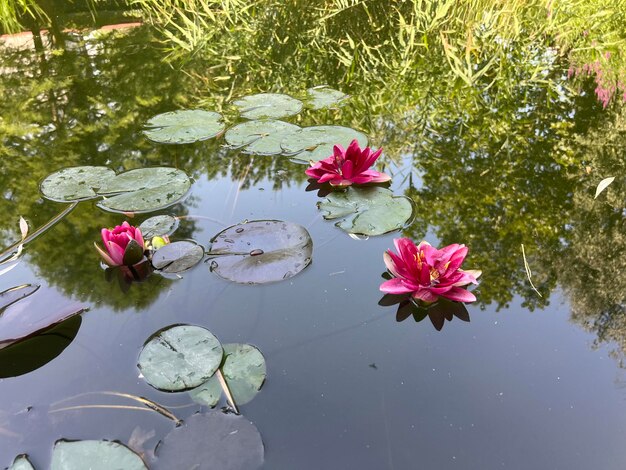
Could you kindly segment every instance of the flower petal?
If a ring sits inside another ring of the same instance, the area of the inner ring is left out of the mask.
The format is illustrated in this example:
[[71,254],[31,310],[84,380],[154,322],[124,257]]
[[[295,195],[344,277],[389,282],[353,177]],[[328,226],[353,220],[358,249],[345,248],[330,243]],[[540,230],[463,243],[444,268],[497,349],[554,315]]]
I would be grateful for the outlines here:
[[397,278],[396,278],[383,282],[380,286],[380,291],[391,294],[401,294],[413,292],[413,290],[404,284],[402,280]]
[[441,294],[441,296],[449,299],[455,301],[463,302],[467,303],[476,301],[476,298],[473,293],[472,293],[467,290],[460,287],[453,287],[445,293]]
[[413,297],[428,303],[435,302],[438,298],[438,296],[432,292],[429,288],[421,288],[413,294]]
[[103,260],[108,266],[112,267],[116,266],[116,264],[112,258],[94,242],[94,245],[96,249],[100,255],[103,259]]
[[115,265],[123,265],[124,248],[117,244],[112,241],[108,241],[105,245],[109,254]]

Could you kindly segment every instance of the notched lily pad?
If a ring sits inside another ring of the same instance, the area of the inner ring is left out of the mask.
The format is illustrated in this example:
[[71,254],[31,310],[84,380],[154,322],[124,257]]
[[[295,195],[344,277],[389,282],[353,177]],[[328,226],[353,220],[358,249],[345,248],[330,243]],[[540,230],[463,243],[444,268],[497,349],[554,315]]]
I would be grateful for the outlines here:
[[134,470],[147,470],[147,466],[139,456],[123,444],[114,441],[96,440],[69,441],[60,440],[55,443],[52,454],[51,470],[81,470],[85,469],[96,470],[109,470],[113,469]]
[[40,186],[40,190],[44,197],[50,200],[60,202],[71,202],[95,198],[98,197],[97,190],[110,179],[115,177],[115,172],[107,167],[101,166],[79,166],[62,169],[47,176],[42,182]]
[[167,167],[152,167],[133,170],[122,173],[107,181],[98,191],[99,195],[108,196],[97,204],[102,209],[115,212],[142,212],[153,211],[165,208],[174,204],[184,197],[191,186],[191,182],[187,175],[179,169]]
[[184,424],[176,428],[168,434],[158,446],[156,450],[157,459],[152,467],[156,470],[188,469],[201,470],[253,470],[261,467],[264,460],[264,448],[260,433],[254,425],[243,416],[231,414],[226,414],[220,411],[213,411],[205,414],[196,414],[185,420]]
[[150,217],[140,224],[139,228],[145,240],[148,240],[156,236],[163,236],[172,234],[177,229],[179,222],[178,218],[168,215],[157,215],[159,216]]
[[236,100],[231,103],[238,108],[242,117],[249,119],[276,119],[297,114],[302,110],[303,104],[301,101],[284,94],[266,93],[250,95]]
[[278,120],[254,120],[241,123],[229,129],[225,135],[225,139],[229,146],[236,148],[244,148],[244,152],[252,154],[263,155],[273,155],[282,153],[281,141],[289,136],[295,131],[302,129],[298,126]]
[[309,98],[308,106],[313,109],[320,109],[332,107],[337,104],[349,98],[349,95],[324,85],[308,89],[307,94]]
[[165,391],[183,391],[197,387],[206,381],[215,373],[222,361],[223,349],[218,339],[210,332],[202,327],[190,325],[173,325],[160,330],[147,340],[139,356],[138,366],[147,382],[155,388]]
[[361,147],[365,147],[368,143],[368,139],[366,135],[360,132],[350,128],[339,126],[315,126],[303,128],[291,134],[281,142],[281,146],[285,154],[291,156],[294,160],[306,162],[323,160],[333,154],[333,146],[339,144],[346,148],[350,144],[352,140],[356,139]]
[[[222,374],[227,384],[236,405],[243,405],[251,401],[261,388],[266,378],[266,364],[262,353],[253,345],[236,343],[224,345],[224,359],[221,368]],[[205,383],[190,392],[191,397],[195,402],[212,407],[216,406],[222,394],[222,389],[218,377],[214,376]]]
[[178,273],[187,270],[191,268],[201,261],[204,256],[204,248],[193,241],[177,241],[166,245],[156,251],[152,258],[152,263],[155,268],[167,273]]
[[358,188],[350,187],[343,191],[330,193],[325,200],[317,203],[319,209],[325,212],[324,218],[328,220],[342,219],[334,225],[351,234],[372,236],[379,235],[403,228],[412,215],[413,207],[411,200],[403,196],[394,196],[391,190],[379,187],[372,187]]
[[297,224],[275,220],[260,220],[240,224],[230,227],[219,233],[213,238],[211,248],[207,254],[211,258],[210,265],[210,270],[225,279],[240,283],[259,284],[280,281],[292,277],[308,266],[311,262],[313,242],[308,232],[304,227]]
[[26,454],[22,454],[17,456],[14,460],[12,464],[7,470],[35,470],[28,458]]
[[221,133],[225,127],[220,114],[215,112],[202,110],[181,110],[165,113],[155,116],[145,123],[144,134],[149,139],[155,142],[173,144],[185,144],[209,139]]

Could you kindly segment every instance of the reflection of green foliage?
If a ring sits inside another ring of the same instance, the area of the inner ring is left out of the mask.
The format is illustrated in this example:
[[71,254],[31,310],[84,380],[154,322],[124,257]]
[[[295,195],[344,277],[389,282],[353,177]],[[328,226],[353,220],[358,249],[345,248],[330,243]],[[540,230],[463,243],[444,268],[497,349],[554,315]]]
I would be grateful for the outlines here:
[[[597,335],[597,343],[612,342],[617,344],[616,355],[622,362],[626,351],[626,279],[624,275],[624,254],[626,250],[626,225],[624,217],[624,177],[626,170],[624,159],[624,136],[626,132],[626,110],[606,118],[604,127],[593,129],[576,139],[585,158],[588,172],[576,185],[573,197],[573,209],[567,227],[567,245],[562,254],[552,261],[560,275],[559,280],[572,303],[572,319]],[[594,200],[595,187],[604,176],[615,176],[617,181]]]

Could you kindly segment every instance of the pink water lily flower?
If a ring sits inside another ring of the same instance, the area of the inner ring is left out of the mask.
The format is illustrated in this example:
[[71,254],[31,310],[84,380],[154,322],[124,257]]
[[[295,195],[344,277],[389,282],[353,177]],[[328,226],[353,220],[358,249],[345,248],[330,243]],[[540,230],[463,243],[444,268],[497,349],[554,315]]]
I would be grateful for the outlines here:
[[96,248],[106,264],[112,267],[125,265],[130,267],[143,259],[144,245],[144,240],[140,229],[132,226],[126,221],[112,229],[103,228],[101,231],[101,236],[107,252],[103,250],[95,243]]
[[410,293],[414,299],[427,303],[436,302],[440,296],[453,301],[466,302],[472,302],[476,300],[476,296],[464,288],[471,283],[477,284],[476,280],[482,272],[477,270],[466,271],[459,269],[467,254],[468,249],[465,245],[453,244],[439,250],[424,241],[416,246],[413,241],[407,238],[394,239],[397,254],[389,250],[384,255],[384,261],[389,272],[394,277],[382,284],[379,290],[391,294],[403,294]]
[[312,166],[304,172],[319,183],[329,183],[333,186],[345,187],[354,184],[379,183],[387,182],[392,178],[388,175],[371,169],[370,168],[382,153],[382,149],[374,151],[368,147],[361,149],[356,139],[350,143],[346,151],[341,145],[335,145],[333,149],[333,155],[312,165]]

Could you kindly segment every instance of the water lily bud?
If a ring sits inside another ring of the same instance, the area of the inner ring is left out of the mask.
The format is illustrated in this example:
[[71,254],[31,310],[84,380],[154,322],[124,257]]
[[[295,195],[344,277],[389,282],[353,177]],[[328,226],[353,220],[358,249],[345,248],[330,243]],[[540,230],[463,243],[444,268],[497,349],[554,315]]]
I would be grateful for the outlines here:
[[97,244],[95,246],[106,264],[110,266],[131,266],[143,260],[144,242],[140,229],[132,226],[126,221],[122,224],[111,229],[103,228],[101,232],[103,242],[107,251],[102,250]]

